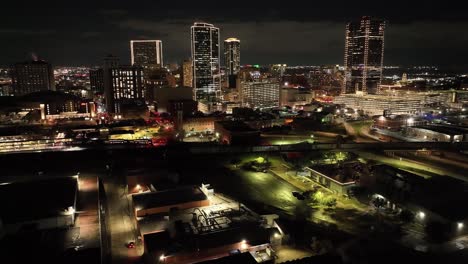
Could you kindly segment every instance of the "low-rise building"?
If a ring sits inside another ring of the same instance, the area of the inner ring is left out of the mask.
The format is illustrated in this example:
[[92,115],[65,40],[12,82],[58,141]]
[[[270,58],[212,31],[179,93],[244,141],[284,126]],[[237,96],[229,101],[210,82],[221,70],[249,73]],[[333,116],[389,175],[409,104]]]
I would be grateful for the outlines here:
[[452,142],[457,142],[468,141],[468,130],[460,127],[449,126],[435,125],[428,125],[424,126],[407,127],[405,133],[408,137],[415,138],[422,141]]
[[164,191],[136,194],[132,196],[134,211],[136,217],[141,217],[158,214],[165,213],[176,210],[182,210],[210,205],[207,195],[199,187],[193,186],[189,186],[181,188],[168,190]]
[[440,176],[428,178],[427,179],[409,172],[386,165],[378,165],[373,167],[373,172],[370,176],[371,180],[366,182],[369,189],[376,194],[372,196],[381,200],[380,204],[384,207],[390,210],[399,211],[403,209],[409,210],[413,213],[415,220],[425,225],[435,222],[441,223],[448,227],[446,235],[457,235],[465,234],[468,230],[464,227],[468,222],[468,211],[460,209],[460,206],[468,203],[468,188],[464,182],[450,177],[444,177]]
[[78,175],[73,177],[59,178],[38,181],[34,181],[11,183],[4,183],[0,184],[0,198],[2,202],[0,205],[0,220],[4,234],[15,233],[23,229],[31,229],[36,230],[62,228],[73,226],[75,221],[75,211],[77,198],[78,184]]
[[428,122],[427,121],[423,119],[418,117],[414,117],[406,115],[393,115],[389,116],[383,116],[377,117],[373,119],[374,123],[373,125],[375,128],[395,131],[399,131],[400,130],[404,127],[424,125]]
[[[210,201],[209,205],[164,213],[160,215],[145,216],[138,219],[138,227],[143,239],[147,263],[224,263],[227,258],[237,261],[234,263],[272,263],[274,259],[273,247],[281,244],[283,232],[276,222],[277,215],[268,215],[262,216],[257,214],[238,202],[231,199],[221,194],[217,194],[207,185],[203,185],[199,188],[205,193]],[[232,255],[243,256],[231,259]]]
[[335,165],[319,165],[311,167],[307,167],[306,170],[310,171],[310,177],[316,182],[336,193],[340,194],[347,195],[350,189],[356,186],[359,176],[356,171],[353,167],[357,163],[347,163],[339,166]]
[[187,132],[197,132],[195,133],[204,132],[210,132],[214,131],[215,127],[215,122],[223,119],[221,118],[223,117],[213,116],[202,116],[200,117],[196,116],[194,117],[189,117],[184,119],[182,123],[182,129]]
[[215,132],[220,142],[224,144],[235,145],[255,145],[259,143],[260,139],[260,131],[251,128],[245,123],[241,121],[219,121],[215,123]]
[[307,90],[303,89],[293,88],[285,88],[281,89],[281,106],[288,106],[293,108],[297,106],[310,104],[311,102],[315,96],[314,91]]

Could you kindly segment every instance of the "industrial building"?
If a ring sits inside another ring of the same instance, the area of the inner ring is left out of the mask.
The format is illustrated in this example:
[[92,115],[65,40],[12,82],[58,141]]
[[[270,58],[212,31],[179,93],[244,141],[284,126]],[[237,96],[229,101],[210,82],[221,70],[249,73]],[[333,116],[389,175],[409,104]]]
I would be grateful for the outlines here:
[[424,126],[418,126],[410,127],[406,128],[405,134],[409,137],[419,139],[417,140],[424,141],[450,142],[457,142],[468,141],[468,130],[460,127],[449,126],[435,125],[428,125]]
[[254,145],[258,144],[260,140],[260,131],[253,129],[243,122],[241,121],[219,121],[214,123],[215,132],[219,138],[219,141],[224,144],[235,145],[250,145],[248,144]]
[[37,230],[63,228],[73,226],[75,221],[75,211],[77,199],[78,185],[78,175],[73,177],[59,178],[37,181],[6,183],[0,183],[0,198],[2,202],[0,205],[0,234],[4,234],[15,233],[24,229],[31,230]]
[[378,165],[373,167],[373,172],[370,176],[370,180],[366,180],[366,187],[375,193],[373,197],[383,200],[381,204],[389,210],[400,211],[404,209],[409,210],[413,213],[415,220],[424,225],[430,224],[434,222],[442,223],[448,227],[446,235],[457,235],[466,234],[465,224],[467,224],[468,214],[466,210],[461,210],[460,206],[468,202],[468,189],[465,183],[460,180],[449,177],[438,176],[427,179],[409,172],[386,165]]
[[199,187],[193,186],[189,186],[181,188],[163,191],[137,194],[132,196],[135,215],[136,217],[140,217],[157,214],[170,212],[172,210],[181,210],[204,206],[208,206],[210,203],[207,196]]
[[[282,231],[275,221],[279,216],[273,215],[260,216],[243,205],[221,194],[215,194],[208,184],[200,187],[191,187],[202,191],[210,203],[198,206],[138,218],[138,227],[143,239],[145,250],[145,259],[147,263],[199,263],[226,260],[225,258],[230,258],[249,261],[240,263],[272,263],[275,253],[273,247],[280,245],[283,235]],[[187,187],[170,190],[173,195],[187,192]],[[198,197],[192,196],[192,204],[199,202]]]

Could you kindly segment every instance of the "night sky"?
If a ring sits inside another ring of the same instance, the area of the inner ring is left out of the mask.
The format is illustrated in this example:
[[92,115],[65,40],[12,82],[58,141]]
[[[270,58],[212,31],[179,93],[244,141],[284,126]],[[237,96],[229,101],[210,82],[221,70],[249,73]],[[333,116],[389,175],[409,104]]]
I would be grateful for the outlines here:
[[[129,62],[129,39],[162,39],[165,63],[178,62],[190,56],[190,27],[194,21],[205,21],[220,27],[222,40],[229,37],[236,37],[241,39],[241,64],[254,64],[285,63],[293,65],[343,64],[345,24],[349,19],[357,19],[364,15],[378,16],[387,20],[385,56],[385,65],[429,65],[468,67],[468,12],[462,7],[448,1],[436,5],[428,1],[417,1],[425,4],[418,5],[412,1],[374,1],[372,5],[367,1],[307,1],[313,4],[305,5],[299,1],[265,2],[260,8],[260,1],[218,1],[216,5],[206,1],[201,6],[187,5],[182,1],[168,1],[166,5],[157,1],[115,1],[96,4],[91,1],[63,1],[59,4],[50,4],[45,1],[33,5],[20,1],[8,1],[8,7],[2,6],[0,20],[0,65],[7,65],[30,58],[32,53],[57,65],[97,65],[106,54],[118,55],[123,62]],[[231,3],[231,7],[222,7],[219,3]]]

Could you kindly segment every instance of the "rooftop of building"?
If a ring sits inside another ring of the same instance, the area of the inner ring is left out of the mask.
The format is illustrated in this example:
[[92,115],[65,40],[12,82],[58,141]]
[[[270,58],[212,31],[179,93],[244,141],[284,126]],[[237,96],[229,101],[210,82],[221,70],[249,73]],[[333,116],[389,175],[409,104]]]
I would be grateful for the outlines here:
[[216,123],[220,124],[223,128],[231,132],[253,132],[257,131],[248,126],[247,124],[241,121],[217,121]]
[[349,162],[338,164],[325,164],[315,165],[308,168],[310,168],[342,184],[351,183],[355,182],[359,177],[357,174],[357,171],[362,170],[362,164],[356,161],[354,162]]
[[39,60],[35,59],[37,60],[31,60],[15,63],[15,65],[32,65],[30,64],[37,65],[48,65],[49,63],[43,60]]
[[383,170],[386,175],[410,184],[411,188],[408,200],[408,202],[431,211],[443,217],[453,221],[458,221],[468,219],[468,211],[464,210],[461,210],[460,205],[468,204],[468,183],[454,178],[443,176],[438,176],[425,179],[418,175],[386,165],[377,165],[376,169]]
[[243,253],[237,252],[234,253],[228,256],[222,258],[211,260],[200,262],[197,264],[235,264],[239,263],[246,264],[256,264],[258,263],[255,259],[250,252],[245,252]]
[[72,264],[79,263],[96,264],[101,263],[100,248],[81,248],[79,251],[74,248],[76,243],[70,242],[71,238],[76,235],[76,231],[63,229],[47,230],[24,230],[13,235],[9,234],[0,239],[1,256],[3,261],[13,263],[67,263]]
[[424,129],[432,131],[449,135],[453,135],[468,134],[468,129],[463,128],[461,127],[453,126],[433,125],[425,125],[423,126],[413,126],[416,128]]
[[195,201],[202,201],[208,199],[206,195],[199,187],[195,186],[186,186],[175,189],[171,189],[163,191],[137,194],[132,197],[134,206],[137,210],[167,206],[190,202]]
[[145,234],[144,239],[147,250],[149,252],[154,256],[159,256],[163,255],[167,257],[174,256],[182,256],[180,255],[192,256],[201,260],[212,257],[208,250],[205,254],[205,250],[211,249],[243,242],[249,245],[263,245],[269,243],[271,236],[278,230],[274,229],[259,228],[258,226],[239,226],[234,228],[219,230],[221,231],[199,234],[177,234],[176,236],[172,236],[168,231],[163,231],[155,233]]
[[[191,257],[196,258],[195,264],[198,261],[205,261],[214,257],[212,252],[206,250],[244,242],[250,246],[269,244],[270,237],[280,232],[277,228],[268,226],[261,216],[253,212],[243,205],[232,199],[221,194],[213,194],[210,197],[211,205],[188,209],[175,212],[168,218],[161,215],[153,215],[140,218],[138,224],[140,231],[143,235],[147,250],[155,257],[159,257],[163,255],[167,257],[171,256],[184,258]],[[229,262],[206,262],[209,263],[231,263]],[[251,263],[249,262],[233,262],[236,263]],[[246,260],[251,258],[245,257],[241,257]]]
[[8,183],[4,183],[0,185],[0,200],[3,201],[0,205],[0,218],[4,223],[9,224],[58,216],[64,213],[70,206],[75,207],[76,194],[78,186],[76,177],[66,177],[43,180]]

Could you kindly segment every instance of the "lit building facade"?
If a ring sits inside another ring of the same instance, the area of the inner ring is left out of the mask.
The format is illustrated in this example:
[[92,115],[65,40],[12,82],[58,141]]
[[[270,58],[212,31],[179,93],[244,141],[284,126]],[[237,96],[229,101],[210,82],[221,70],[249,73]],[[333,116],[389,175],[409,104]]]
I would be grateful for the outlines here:
[[229,38],[224,41],[224,54],[226,71],[226,75],[235,75],[239,72],[240,68],[240,40],[236,38]]
[[364,111],[364,113],[371,115],[383,115],[384,113],[391,114],[421,114],[426,106],[444,104],[448,103],[451,95],[447,92],[407,93],[402,94],[389,96],[390,95],[372,95],[362,96],[354,94],[346,94],[335,97],[334,102],[336,104],[341,104],[346,105],[346,107]]
[[263,80],[259,81],[253,81],[241,82],[241,95],[242,105],[246,107],[255,108],[265,108],[278,107],[280,104],[280,83],[275,80]]
[[127,100],[143,100],[145,95],[144,83],[143,74],[143,68],[138,66],[118,66],[120,67],[110,68],[110,81],[111,85],[110,87],[111,91],[107,91],[106,104],[108,112],[113,113],[121,113],[121,103]]
[[191,48],[193,68],[193,76],[194,100],[199,101],[216,102],[220,100],[221,94],[220,65],[219,28],[215,27],[211,24],[205,23],[195,23],[191,28]]
[[182,86],[187,87],[193,87],[193,64],[191,60],[184,60],[183,64],[182,65]]
[[137,65],[145,67],[152,65],[158,65],[162,67],[163,65],[162,40],[133,40],[130,42],[131,54],[131,65]]
[[349,93],[376,94],[379,86],[381,82],[384,56],[384,39],[385,21],[365,16],[361,20],[357,21],[349,22],[346,26],[345,53],[344,59],[345,73],[342,89],[342,94]]
[[11,67],[11,74],[13,91],[15,96],[19,96],[35,92],[47,90],[51,90],[55,91],[55,83],[53,69],[50,63],[44,61],[38,60],[33,61],[29,61],[21,63],[17,63]]

